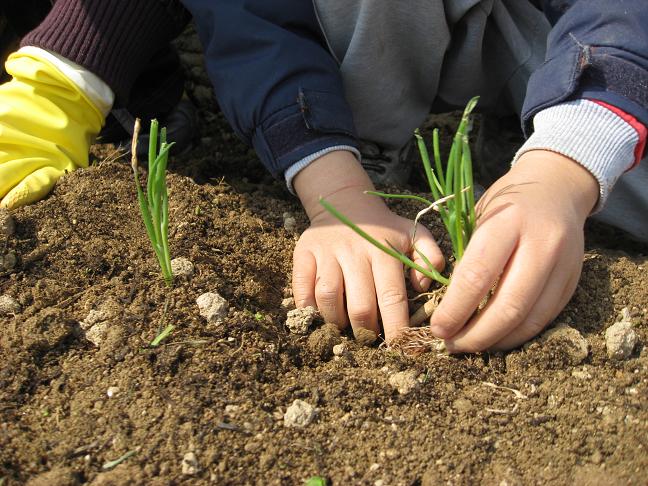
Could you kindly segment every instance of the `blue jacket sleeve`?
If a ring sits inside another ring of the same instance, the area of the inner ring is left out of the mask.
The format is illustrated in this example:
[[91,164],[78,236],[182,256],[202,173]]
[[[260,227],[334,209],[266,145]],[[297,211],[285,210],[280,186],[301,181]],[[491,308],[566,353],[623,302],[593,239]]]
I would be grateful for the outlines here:
[[586,98],[603,101],[615,106],[632,115],[648,127],[648,2],[644,0],[544,0],[543,7],[546,16],[555,24],[548,38],[546,60],[542,66],[534,72],[529,81],[522,116],[525,131],[529,133],[533,116],[541,110],[564,101],[580,98]]
[[272,0],[182,0],[185,7],[192,13],[205,53],[206,66],[221,109],[238,136],[253,146],[264,164],[274,176],[281,177],[288,167],[307,156],[326,148],[338,145],[357,146],[351,110],[345,99],[338,66],[326,48],[311,1]]

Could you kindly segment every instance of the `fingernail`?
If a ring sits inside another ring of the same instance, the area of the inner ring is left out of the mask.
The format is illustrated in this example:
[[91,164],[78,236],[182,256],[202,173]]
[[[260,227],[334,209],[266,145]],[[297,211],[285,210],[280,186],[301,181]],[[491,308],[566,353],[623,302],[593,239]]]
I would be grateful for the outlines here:
[[427,277],[424,277],[420,279],[419,284],[422,289],[427,289],[431,283],[431,279]]

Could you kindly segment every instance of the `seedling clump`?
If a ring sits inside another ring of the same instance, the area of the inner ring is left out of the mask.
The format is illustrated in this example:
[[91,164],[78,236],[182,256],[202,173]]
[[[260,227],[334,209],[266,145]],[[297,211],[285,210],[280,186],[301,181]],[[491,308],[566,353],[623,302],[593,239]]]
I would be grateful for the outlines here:
[[[433,150],[434,168],[431,162],[427,147],[418,130],[414,131],[432,199],[410,194],[391,194],[369,190],[366,193],[386,198],[415,200],[426,206],[418,213],[414,221],[414,229],[422,216],[431,210],[438,212],[450,238],[455,263],[460,261],[475,229],[477,218],[475,207],[472,161],[468,138],[471,126],[470,116],[478,101],[478,96],[469,101],[464,111],[453,141],[445,168],[441,160],[438,128],[433,131]],[[445,286],[450,283],[450,278],[444,276],[434,268],[430,261],[415,245],[415,232],[412,238],[412,248],[423,261],[426,266],[419,265],[404,253],[395,248],[387,242],[383,243],[377,240],[356,225],[323,198],[319,202],[334,216],[373,245],[429,278]],[[412,352],[439,346],[426,328],[408,328],[390,344],[390,348]],[[418,325],[429,316],[428,309],[423,305],[423,311],[413,316],[410,324]]]

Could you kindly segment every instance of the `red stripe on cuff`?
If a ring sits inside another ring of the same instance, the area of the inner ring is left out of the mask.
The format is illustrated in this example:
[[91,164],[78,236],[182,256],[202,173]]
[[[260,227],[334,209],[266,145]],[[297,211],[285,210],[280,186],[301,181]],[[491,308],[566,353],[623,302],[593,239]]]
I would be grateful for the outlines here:
[[588,99],[591,101],[610,110],[629,124],[637,133],[639,139],[634,151],[635,159],[631,167],[626,170],[626,172],[638,165],[642,158],[645,150],[648,136],[648,130],[646,126],[640,122],[633,116],[614,106],[600,100],[592,99]]

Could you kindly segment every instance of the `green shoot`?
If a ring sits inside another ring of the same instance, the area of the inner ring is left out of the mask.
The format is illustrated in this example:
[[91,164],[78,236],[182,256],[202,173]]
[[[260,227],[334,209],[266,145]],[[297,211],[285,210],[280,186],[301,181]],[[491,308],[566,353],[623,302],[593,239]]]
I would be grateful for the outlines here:
[[168,195],[166,181],[166,173],[169,151],[173,144],[166,141],[166,129],[162,128],[160,132],[157,120],[151,120],[148,158],[149,170],[146,193],[145,195],[138,176],[138,162],[136,154],[137,140],[140,128],[140,120],[136,119],[131,151],[132,155],[132,165],[136,186],[138,200],[143,221],[152,246],[158,260],[166,286],[172,286],[173,277],[171,266],[168,239]]
[[[426,206],[416,217],[415,224],[423,214],[432,209],[438,211],[450,238],[456,263],[460,260],[474,231],[476,223],[475,203],[473,183],[472,161],[468,139],[470,128],[470,116],[478,101],[478,96],[468,102],[455,135],[448,159],[444,169],[440,154],[438,129],[433,130],[433,148],[434,168],[432,165],[427,147],[418,129],[415,134],[425,173],[433,200],[414,195],[390,194],[374,191],[367,191],[367,194],[388,198],[408,199],[418,201]],[[425,263],[428,268],[424,268],[413,261],[403,253],[397,250],[389,244],[385,245],[369,235],[338,211],[327,200],[319,199],[324,208],[340,221],[378,248],[402,262],[403,264],[444,285],[449,285],[449,279],[441,275],[430,263],[429,259],[414,246],[414,250]]]
[[174,324],[169,324],[150,342],[149,346],[151,347],[155,347],[159,346],[161,342],[165,339],[172,333],[175,328]]
[[126,460],[137,453],[137,450],[132,450],[124,454],[117,459],[112,461],[107,462],[102,465],[102,469],[104,470],[108,470],[112,469]]

